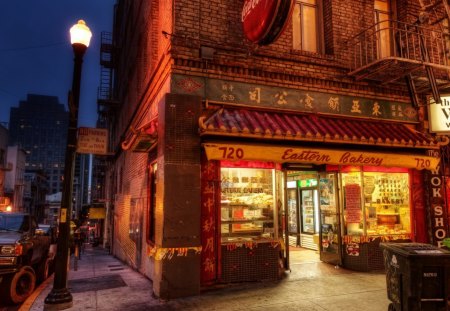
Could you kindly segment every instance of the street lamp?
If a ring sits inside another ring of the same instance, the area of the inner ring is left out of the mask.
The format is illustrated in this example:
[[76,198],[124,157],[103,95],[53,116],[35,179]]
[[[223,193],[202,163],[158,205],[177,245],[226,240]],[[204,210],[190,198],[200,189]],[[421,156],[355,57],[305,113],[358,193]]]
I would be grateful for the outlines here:
[[71,43],[74,53],[74,65],[72,85],[72,89],[69,93],[69,126],[67,134],[67,142],[65,158],[64,179],[59,226],[59,235],[57,247],[57,252],[55,260],[55,270],[54,281],[52,290],[47,296],[45,300],[44,310],[63,310],[72,307],[73,303],[71,294],[67,287],[67,281],[69,258],[70,221],[72,208],[72,199],[74,167],[74,163],[76,152],[78,120],[78,113],[80,89],[81,73],[83,58],[89,44],[92,35],[89,29],[83,20],[79,20],[77,24],[70,28]]

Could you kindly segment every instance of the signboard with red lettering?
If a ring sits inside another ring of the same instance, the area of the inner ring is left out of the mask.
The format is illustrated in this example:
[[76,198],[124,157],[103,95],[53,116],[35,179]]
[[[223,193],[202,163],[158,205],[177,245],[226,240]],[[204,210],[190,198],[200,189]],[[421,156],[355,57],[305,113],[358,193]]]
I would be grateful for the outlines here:
[[255,161],[266,161],[278,163],[297,163],[320,164],[361,166],[397,167],[408,168],[434,170],[440,162],[440,158],[429,156],[409,154],[387,153],[380,153],[352,150],[326,149],[299,147],[268,146],[245,144],[206,143],[204,145],[208,160],[219,160],[236,161],[240,160]]
[[78,130],[77,153],[89,154],[104,155],[108,154],[107,150],[108,144],[108,133],[107,129],[92,128],[80,127]]
[[344,187],[345,191],[345,201],[346,223],[360,223],[361,219],[361,187],[357,184],[349,184]]
[[266,45],[275,41],[282,33],[291,15],[294,4],[294,0],[245,0],[242,12],[242,16],[241,20],[243,25],[243,30],[246,37],[252,42],[262,45]]
[[220,165],[218,161],[207,161],[202,156],[201,171],[202,169],[201,180],[201,191],[202,195],[201,200],[201,240],[202,244],[201,261],[201,281],[202,285],[210,284],[216,280],[219,267],[217,262],[219,262],[216,236],[218,228],[216,211],[220,210],[215,204],[220,201],[221,192],[219,188],[220,184],[216,181],[220,179]]

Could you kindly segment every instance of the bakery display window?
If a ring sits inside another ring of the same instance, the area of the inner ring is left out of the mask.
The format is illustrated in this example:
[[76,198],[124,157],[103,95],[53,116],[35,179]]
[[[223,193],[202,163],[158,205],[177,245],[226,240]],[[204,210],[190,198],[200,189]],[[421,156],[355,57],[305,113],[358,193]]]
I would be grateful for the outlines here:
[[274,200],[275,184],[275,169],[253,168],[221,168],[221,232],[221,238],[222,242],[241,242],[267,240],[276,238],[277,231],[275,217],[275,204]]
[[342,173],[344,217],[344,225],[347,235],[366,235],[370,236],[401,235],[407,235],[411,233],[410,189],[409,180],[409,175],[407,170],[386,170],[385,172],[369,171],[354,171]]

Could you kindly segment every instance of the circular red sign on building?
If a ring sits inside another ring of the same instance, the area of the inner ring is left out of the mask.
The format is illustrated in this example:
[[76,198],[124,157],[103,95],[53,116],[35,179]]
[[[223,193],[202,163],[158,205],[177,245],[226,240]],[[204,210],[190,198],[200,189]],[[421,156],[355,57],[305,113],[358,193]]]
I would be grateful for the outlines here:
[[292,12],[294,4],[294,0],[245,0],[242,12],[242,21],[244,33],[250,41],[262,45],[266,45],[272,43],[281,35]]

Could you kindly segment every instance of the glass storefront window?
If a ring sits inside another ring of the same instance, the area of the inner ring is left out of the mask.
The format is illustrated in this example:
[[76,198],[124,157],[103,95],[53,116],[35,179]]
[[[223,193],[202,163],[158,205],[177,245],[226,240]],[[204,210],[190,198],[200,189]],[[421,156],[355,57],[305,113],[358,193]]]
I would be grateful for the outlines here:
[[221,168],[221,232],[222,242],[228,242],[251,241],[277,238],[277,233],[276,204],[274,196],[275,190],[275,169],[247,168]]
[[345,234],[350,235],[370,235],[375,236],[403,234],[411,234],[409,175],[407,172],[351,172],[347,173],[342,173],[342,181],[344,193],[343,199],[344,211],[344,224]]
[[409,190],[409,177],[407,173],[364,173],[364,185],[365,205],[367,224],[367,235],[373,235],[396,234],[409,234],[411,230],[410,210],[409,199],[410,195]]

